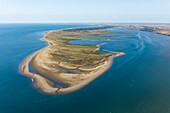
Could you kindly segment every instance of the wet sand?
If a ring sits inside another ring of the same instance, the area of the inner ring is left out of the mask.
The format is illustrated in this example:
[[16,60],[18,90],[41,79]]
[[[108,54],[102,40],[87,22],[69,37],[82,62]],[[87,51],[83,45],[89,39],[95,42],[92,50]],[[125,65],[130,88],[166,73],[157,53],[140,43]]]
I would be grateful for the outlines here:
[[[48,46],[42,49],[35,52],[29,56],[21,63],[20,68],[21,73],[22,73],[27,76],[33,79],[33,84],[34,82],[35,87],[46,93],[53,94],[63,94],[72,92],[77,90],[85,86],[91,82],[99,76],[101,75],[110,68],[112,64],[113,58],[123,55],[125,54],[123,52],[119,52],[115,53],[111,56],[107,58],[108,59],[104,61],[103,65],[98,66],[96,70],[88,74],[90,77],[82,81],[78,81],[80,82],[78,84],[70,85],[70,86],[65,88],[59,87],[55,87],[52,82],[40,75],[33,72],[30,72],[29,65],[38,54],[48,47],[52,45],[53,44],[49,42],[44,38],[45,36],[40,40],[43,40],[47,42],[48,44]],[[62,77],[59,81],[62,83]],[[32,62],[35,63],[39,63],[37,62]],[[37,69],[40,67],[36,67]]]

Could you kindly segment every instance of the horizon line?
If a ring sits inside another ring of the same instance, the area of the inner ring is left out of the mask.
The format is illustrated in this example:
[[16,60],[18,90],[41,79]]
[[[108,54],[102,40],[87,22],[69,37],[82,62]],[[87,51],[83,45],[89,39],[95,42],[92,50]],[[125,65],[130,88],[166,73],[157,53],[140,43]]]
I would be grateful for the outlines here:
[[36,24],[41,23],[43,24],[43,23],[47,24],[45,23],[49,24],[47,23],[51,24],[49,23],[53,24],[57,23],[55,24],[64,23],[109,23],[107,24],[111,23],[122,24],[120,23],[131,24],[170,24],[170,22],[166,22],[154,21],[0,21],[0,24],[4,24],[2,23],[6,24],[10,23],[8,24],[12,23],[10,24],[15,23],[13,24],[17,23],[15,24],[19,23],[17,24],[22,23],[20,24],[25,23],[26,24],[27,23],[31,23],[29,24],[34,23],[38,23]]

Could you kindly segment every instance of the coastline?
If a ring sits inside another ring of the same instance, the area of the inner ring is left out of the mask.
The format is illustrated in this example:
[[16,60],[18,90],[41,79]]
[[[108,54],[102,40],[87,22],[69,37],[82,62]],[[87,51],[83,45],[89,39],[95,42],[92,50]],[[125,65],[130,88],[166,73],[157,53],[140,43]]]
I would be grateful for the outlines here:
[[[94,72],[89,74],[91,77],[85,80],[81,81],[82,82],[75,85],[72,85],[68,87],[64,88],[57,87],[53,86],[53,83],[46,78],[45,78],[38,74],[30,72],[29,69],[29,63],[41,52],[45,49],[54,44],[45,39],[46,35],[47,34],[54,31],[59,31],[57,30],[52,30],[44,34],[44,36],[39,40],[45,41],[48,45],[45,47],[37,51],[36,51],[32,54],[25,58],[23,62],[20,65],[20,72],[25,75],[33,79],[34,86],[42,91],[46,93],[53,94],[63,94],[72,92],[77,90],[87,85],[105,72],[111,67],[113,59],[116,57],[123,55],[125,54],[122,52],[117,53],[110,56],[108,58],[105,62],[104,60],[104,64],[97,67],[98,70]],[[98,50],[100,46],[98,45],[96,45]]]

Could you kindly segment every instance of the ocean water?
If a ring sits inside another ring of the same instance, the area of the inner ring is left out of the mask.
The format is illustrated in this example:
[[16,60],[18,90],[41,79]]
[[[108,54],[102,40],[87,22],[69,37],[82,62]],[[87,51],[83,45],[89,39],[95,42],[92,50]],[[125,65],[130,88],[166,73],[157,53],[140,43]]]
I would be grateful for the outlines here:
[[72,44],[97,44],[106,43],[100,47],[100,52],[105,52],[105,50],[126,52],[126,55],[114,59],[112,67],[106,72],[87,86],[73,93],[62,95],[51,95],[45,94],[35,89],[30,78],[22,75],[19,71],[19,66],[23,59],[33,52],[46,46],[45,42],[38,40],[44,35],[42,34],[50,30],[89,26],[91,25],[75,24],[0,24],[0,113],[169,113],[170,111],[170,54],[170,37],[153,33],[137,31],[133,31],[118,29],[111,29],[116,34],[107,34],[107,36],[111,38],[106,40],[90,41],[71,41]]

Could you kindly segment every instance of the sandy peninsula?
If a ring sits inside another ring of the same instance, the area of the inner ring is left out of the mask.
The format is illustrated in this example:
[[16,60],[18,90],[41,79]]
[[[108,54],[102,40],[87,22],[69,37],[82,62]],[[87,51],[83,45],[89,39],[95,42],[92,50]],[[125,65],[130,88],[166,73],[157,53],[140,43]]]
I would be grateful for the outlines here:
[[[37,51],[30,55],[21,63],[20,68],[21,73],[22,73],[33,79],[33,84],[34,82],[35,87],[46,93],[53,94],[60,94],[69,93],[77,90],[85,86],[101,75],[107,70],[111,67],[113,59],[114,58],[125,54],[122,52],[113,52],[109,54],[103,53],[99,53],[98,50],[101,45],[80,45],[70,44],[69,41],[74,40],[99,40],[102,38],[109,38],[107,37],[99,37],[99,35],[104,34],[109,34],[109,32],[105,30],[108,27],[95,27],[93,28],[79,28],[63,30],[50,31],[47,33],[45,35],[41,40],[47,41],[48,45],[48,46],[42,49]],[[32,64],[31,69],[32,68],[37,71],[31,71],[30,67],[30,63]],[[93,36],[89,38],[83,37],[82,39],[82,36]]]

